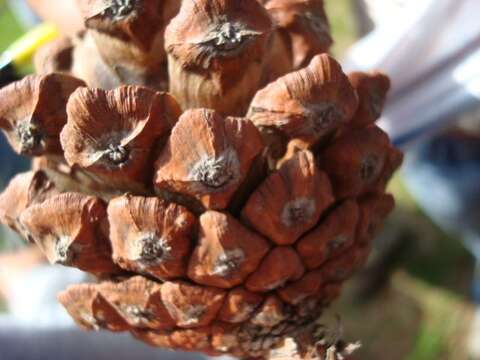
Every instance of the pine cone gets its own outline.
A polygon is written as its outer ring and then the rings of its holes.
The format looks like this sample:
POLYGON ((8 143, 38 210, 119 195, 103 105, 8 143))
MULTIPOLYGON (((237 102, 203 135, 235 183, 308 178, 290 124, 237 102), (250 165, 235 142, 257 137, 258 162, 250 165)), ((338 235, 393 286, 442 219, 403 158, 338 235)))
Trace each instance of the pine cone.
POLYGON ((50 262, 75 267, 96 276, 97 282, 72 286, 58 297, 79 326, 88 330, 128 331, 141 340, 155 346, 217 354, 231 354, 242 358, 279 356, 278 348, 297 340, 290 358, 315 358, 315 321, 340 292, 343 283, 366 262, 373 238, 394 205, 393 197, 384 192, 388 181, 403 159, 375 122, 381 113, 389 86, 388 78, 380 73, 344 75, 340 65, 324 52, 332 45, 322 0, 283 1, 229 0, 166 1, 150 0, 79 0, 88 29, 76 38, 57 41, 39 52, 36 59, 38 73, 0 90, 0 125, 17 153, 35 157, 33 171, 17 176, 0 197, 0 220, 40 247, 50 262), (169 87, 171 93, 158 92, 169 87))

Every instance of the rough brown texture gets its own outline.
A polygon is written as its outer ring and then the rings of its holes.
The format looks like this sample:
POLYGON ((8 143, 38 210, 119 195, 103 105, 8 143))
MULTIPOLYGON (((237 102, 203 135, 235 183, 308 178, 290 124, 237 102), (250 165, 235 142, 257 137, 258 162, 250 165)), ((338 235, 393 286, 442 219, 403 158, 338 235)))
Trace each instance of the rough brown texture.
POLYGON ((147 85, 157 88, 161 88, 162 79, 165 75, 166 56, 164 48, 164 37, 165 27, 178 11, 180 6, 180 0, 76 0, 84 17, 88 35, 92 38, 95 48, 108 69, 124 84, 136 84, 147 85))
POLYGON ((28 234, 24 229, 20 221, 20 216, 26 209, 35 204, 39 204, 50 197, 58 194, 59 192, 54 183, 50 181, 43 171, 31 171, 29 172, 20 174, 14 177, 6 189, 0 196, 0 222, 6 225, 23 236, 26 240, 30 241, 28 234))
POLYGON ((268 177, 251 196, 243 210, 243 216, 254 228, 280 245, 289 245, 295 243, 299 237, 313 227, 318 221, 323 212, 333 203, 334 199, 329 179, 325 174, 319 171, 315 164, 314 156, 311 152, 305 151, 298 153, 282 165, 279 170, 268 177))
POLYGON ((290 281, 299 279, 304 274, 304 268, 298 255, 291 247, 276 247, 267 255, 259 267, 248 279, 246 283, 247 289, 254 292, 267 292, 282 287, 290 281))
POLYGON ((235 288, 229 292, 218 316, 219 320, 229 323, 241 323, 247 321, 263 301, 263 297, 260 295, 246 290, 242 288, 235 288))
POLYGON ((353 87, 356 89, 359 99, 359 105, 352 121, 352 126, 363 127, 373 124, 381 116, 386 100, 387 94, 391 86, 389 78, 384 74, 377 72, 365 73, 359 72, 355 72, 348 75, 353 87))
POLYGON ((329 175, 333 184, 335 195, 340 198, 354 197, 366 192, 373 191, 381 177, 386 164, 389 153, 390 143, 388 135, 376 126, 349 131, 333 141, 329 147, 323 152, 319 158, 319 167, 329 175))
POLYGON ((109 205, 108 212, 110 227, 110 238, 112 245, 114 261, 126 270, 149 274, 161 280, 185 276, 195 230, 196 218, 184 207, 166 202, 156 198, 135 197, 127 195, 112 200, 109 205))
POLYGON ((107 301, 130 327, 141 328, 147 328, 157 330, 171 329, 175 327, 175 321, 170 315, 161 299, 161 288, 159 284, 139 276, 140 277, 133 277, 125 281, 118 283, 104 283, 99 286, 98 289, 103 298, 107 301))
POLYGON ((0 126, 15 151, 20 154, 32 156, 37 156, 45 154, 61 154, 62 152, 58 135, 67 121, 66 104, 70 96, 77 88, 85 85, 84 81, 65 75, 55 74, 47 75, 30 75, 19 81, 0 89, 0 126))
POLYGON ((337 256, 354 244, 359 215, 359 208, 355 201, 347 200, 337 208, 316 228, 299 241, 297 245, 297 250, 308 268, 313 269, 318 267, 330 257, 337 256))
POLYGON ((209 325, 216 316, 222 305, 225 294, 222 290, 207 287, 191 285, 185 282, 168 282, 163 285, 161 289, 162 299, 168 312, 180 328, 196 328, 209 325))
POLYGON ((319 269, 312 271, 308 272, 300 279, 282 288, 277 291, 278 295, 286 302, 293 305, 297 305, 303 300, 316 295, 320 292, 324 283, 323 273, 323 269, 319 269))
POLYGON ((359 226, 357 230, 358 241, 361 243, 370 243, 378 232, 388 214, 393 210, 395 202, 393 196, 389 194, 372 194, 360 200, 360 215, 359 226))
POLYGON ((111 258, 111 252, 105 231, 102 227, 106 216, 105 204, 100 200, 96 198, 74 193, 66 193, 51 197, 43 202, 30 207, 21 213, 20 221, 25 230, 43 251, 51 263, 72 266, 99 275, 114 273, 118 271, 111 258))
POLYGON ((188 274, 191 279, 198 283, 223 288, 230 288, 242 284, 245 280, 258 266, 260 262, 269 250, 269 244, 266 240, 247 229, 230 215, 210 211, 203 214, 200 218, 200 229, 197 246, 191 256, 188 274))
POLYGON ((261 84, 264 62, 268 44, 272 29, 272 22, 265 9, 255 0, 199 0, 195 1, 184 1, 179 13, 168 26, 165 35, 166 47, 169 57, 170 90, 177 98, 184 109, 200 107, 212 108, 224 115, 243 115, 251 99, 261 84))
POLYGON ((58 295, 58 299, 78 325, 85 330, 94 330, 107 329, 110 331, 119 332, 126 331, 129 327, 127 323, 106 299, 101 294, 96 284, 84 284, 70 287, 64 292, 58 295))
POLYGON ((102 192, 105 187, 97 182, 84 171, 77 167, 70 167, 66 162, 64 158, 57 156, 40 156, 42 157, 37 157, 32 160, 32 169, 35 171, 41 171, 45 173, 49 181, 51 181, 59 192, 72 192, 85 193, 102 197, 106 194, 102 192))
POLYGON ((290 52, 293 69, 298 69, 307 65, 313 57, 318 54, 327 52, 333 43, 330 33, 330 26, 324 8, 324 0, 263 0, 267 10, 274 20, 279 33, 290 52))
POLYGON ((365 264, 375 236, 395 204, 392 196, 385 193, 386 185, 402 161, 402 154, 392 146, 387 135, 375 125, 384 105, 389 82, 386 76, 377 72, 345 74, 338 62, 324 52, 332 45, 322 0, 184 0, 135 0, 79 0, 87 29, 73 38, 56 41, 40 51, 36 60, 39 73, 0 90, 0 126, 17 152, 34 157, 32 172, 17 176, 0 197, 0 221, 37 245, 52 263, 75 267, 93 275, 91 283, 68 287, 58 299, 83 329, 126 332, 153 346, 249 359, 320 359, 339 353, 319 329, 320 315, 340 295, 343 283, 365 264))
POLYGON ((146 88, 133 86, 125 86, 112 91, 82 88, 75 92, 71 97, 67 105, 68 121, 61 134, 62 145, 65 150, 65 158, 70 166, 77 166, 86 170, 114 189, 123 190, 134 189, 141 190, 149 176, 151 169, 152 152, 155 148, 156 143, 166 137, 178 118, 180 110, 175 100, 169 94, 156 92, 146 88))
POLYGON ((224 119, 213 110, 198 109, 186 111, 182 116, 173 130, 170 139, 156 162, 155 186, 159 190, 164 190, 182 194, 197 199, 206 209, 223 209, 227 207, 233 196, 247 176, 253 161, 261 152, 263 148, 260 135, 255 127, 248 119, 231 117, 224 119))
POLYGON ((309 143, 313 144, 351 120, 357 108, 358 102, 354 89, 338 63, 328 55, 324 54, 315 56, 307 67, 284 76, 268 85, 256 94, 250 106, 248 117, 261 129, 276 131, 288 139, 300 139, 309 143))

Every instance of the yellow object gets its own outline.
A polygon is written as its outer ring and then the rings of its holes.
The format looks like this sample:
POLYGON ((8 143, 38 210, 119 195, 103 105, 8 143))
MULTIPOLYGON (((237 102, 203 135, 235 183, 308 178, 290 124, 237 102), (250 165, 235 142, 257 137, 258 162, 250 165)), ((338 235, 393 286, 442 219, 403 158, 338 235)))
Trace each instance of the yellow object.
POLYGON ((26 65, 31 61, 32 57, 37 49, 44 44, 54 39, 59 36, 59 31, 54 25, 47 23, 43 23, 30 31, 17 40, 7 48, 7 49, 2 55, 0 59, 0 63, 10 62, 14 67, 26 65))

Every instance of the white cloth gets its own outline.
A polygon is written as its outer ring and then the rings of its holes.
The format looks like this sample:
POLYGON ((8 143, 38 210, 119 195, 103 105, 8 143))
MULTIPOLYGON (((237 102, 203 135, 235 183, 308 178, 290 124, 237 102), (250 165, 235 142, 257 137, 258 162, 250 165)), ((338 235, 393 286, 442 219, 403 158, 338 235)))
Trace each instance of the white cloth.
POLYGON ((379 69, 387 73, 392 78, 393 88, 384 115, 379 124, 389 133, 397 145, 405 147, 422 137, 442 129, 457 119, 462 112, 474 111, 480 104, 480 25, 478 19, 480 0, 427 0, 403 1, 402 10, 381 12, 382 8, 386 9, 391 1, 383 0, 371 1, 369 8, 371 12, 381 14, 377 16, 378 26, 374 31, 352 47, 344 62, 344 68, 349 71, 379 69))
MULTIPOLYGON (((88 280, 85 274, 77 270, 58 266, 43 265, 34 269, 10 284, 11 297, 8 305, 10 312, 4 315, 0 315, 0 360, 9 360, 134 360, 205 360, 209 358, 199 354, 175 352, 150 347, 133 338, 128 334, 116 334, 104 332, 84 332, 77 328, 65 310, 58 302, 56 298, 58 292, 73 284, 82 283, 88 280)), ((229 360, 227 356, 217 360, 229 360)))
POLYGON ((58 302, 56 297, 58 293, 66 288, 70 285, 77 283, 83 283, 86 279, 86 274, 76 269, 57 266, 43 265, 39 266, 24 274, 19 278, 15 278, 15 282, 9 284, 9 293, 10 295, 8 305, 9 313, 9 317, 14 320, 20 326, 35 328, 68 327, 73 327, 73 322, 67 312, 58 302))

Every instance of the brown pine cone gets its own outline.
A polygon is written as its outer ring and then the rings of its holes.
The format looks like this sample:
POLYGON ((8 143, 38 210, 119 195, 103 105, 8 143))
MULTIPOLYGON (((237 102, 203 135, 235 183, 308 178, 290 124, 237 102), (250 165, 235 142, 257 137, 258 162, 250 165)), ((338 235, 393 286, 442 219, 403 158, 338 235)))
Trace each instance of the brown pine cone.
POLYGON ((97 277, 98 282, 71 286, 58 297, 79 326, 88 330, 126 331, 152 346, 250 358, 319 359, 330 346, 318 334, 316 321, 328 305, 340 294, 343 283, 367 261, 373 238, 393 208, 395 200, 385 192, 386 184, 403 159, 386 134, 374 124, 380 115, 389 85, 388 78, 380 73, 345 75, 336 60, 324 53, 331 43, 322 1, 199 0, 188 2, 148 0, 80 0, 88 29, 75 39, 59 41, 42 50, 37 57, 38 74, 0 90, 0 125, 16 152, 35 157, 34 171, 17 176, 0 197, 0 220, 40 247, 50 262, 78 268, 97 277), (162 70, 168 58, 170 77, 162 70), (156 90, 170 87, 171 94, 156 90))

